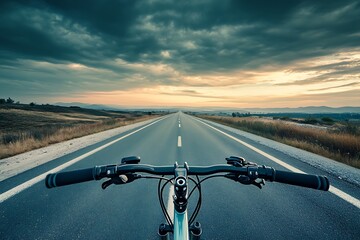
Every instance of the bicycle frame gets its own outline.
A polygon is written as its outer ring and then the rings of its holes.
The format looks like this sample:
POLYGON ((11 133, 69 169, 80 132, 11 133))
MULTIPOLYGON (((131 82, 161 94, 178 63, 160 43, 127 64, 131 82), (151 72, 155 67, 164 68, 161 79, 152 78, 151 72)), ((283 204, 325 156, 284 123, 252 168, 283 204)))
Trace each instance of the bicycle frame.
POLYGON ((174 202, 174 240, 189 240, 189 230, 187 212, 188 185, 187 170, 184 166, 183 168, 177 167, 175 170, 175 177, 174 194, 175 192, 173 204, 174 202))
POLYGON ((188 240, 189 238, 189 230, 188 221, 187 210, 186 210, 182 213, 180 213, 175 210, 174 211, 174 230, 173 234, 174 236, 174 240, 188 240))
MULTIPOLYGON (((173 240, 187 240, 191 239, 192 240, 199 239, 201 234, 200 225, 201 224, 197 223, 197 227, 199 231, 199 234, 196 234, 189 230, 188 213, 187 205, 188 203, 188 179, 187 175, 188 167, 185 163, 184 167, 180 167, 175 163, 175 177, 174 186, 172 186, 174 189, 173 202, 174 206, 173 219, 173 240)), ((159 230, 160 239, 164 239, 168 240, 170 239, 169 232, 167 232, 163 235, 161 235, 159 230)))

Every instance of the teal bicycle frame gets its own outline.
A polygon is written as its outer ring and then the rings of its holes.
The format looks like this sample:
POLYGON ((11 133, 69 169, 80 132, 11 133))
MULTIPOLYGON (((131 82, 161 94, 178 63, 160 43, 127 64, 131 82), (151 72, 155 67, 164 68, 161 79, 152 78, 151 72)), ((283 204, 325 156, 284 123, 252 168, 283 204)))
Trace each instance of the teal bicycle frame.
MULTIPOLYGON (((199 239, 202 232, 200 224, 196 222, 193 228, 196 231, 189 230, 188 212, 187 208, 188 198, 188 185, 187 168, 187 164, 185 163, 184 167, 179 167, 176 163, 175 174, 175 179, 173 188, 174 188, 173 202, 174 206, 173 219, 173 240, 195 240, 199 239)), ((159 230, 160 239, 170 240, 169 232, 165 233, 162 235, 159 230)))
POLYGON ((174 234, 174 240, 187 240, 189 239, 189 235, 188 222, 187 209, 185 212, 181 213, 180 213, 175 210, 174 211, 174 231, 173 236, 174 234))
POLYGON ((181 168, 177 167, 175 170, 175 177, 174 193, 175 191, 174 200, 174 234, 174 240, 188 240, 189 237, 187 210, 188 187, 187 181, 188 183, 187 174, 187 168, 181 168))

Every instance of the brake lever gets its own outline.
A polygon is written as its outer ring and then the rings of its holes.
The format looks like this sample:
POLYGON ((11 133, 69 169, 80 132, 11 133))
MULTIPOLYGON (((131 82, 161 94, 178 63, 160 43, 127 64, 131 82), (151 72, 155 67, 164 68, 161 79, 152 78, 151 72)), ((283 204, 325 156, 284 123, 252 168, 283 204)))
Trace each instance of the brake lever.
POLYGON ((265 180, 263 179, 258 179, 254 180, 251 184, 256 186, 260 189, 262 189, 262 186, 266 185, 265 184, 265 180))
POLYGON ((113 177, 109 180, 106 181, 102 183, 102 189, 106 189, 109 186, 113 184, 118 185, 122 184, 126 184, 132 182, 137 179, 141 178, 141 175, 137 174, 129 173, 130 174, 126 174, 113 177))
POLYGON ((249 177, 244 175, 226 174, 225 177, 240 183, 242 184, 249 185, 253 185, 259 188, 260 189, 262 189, 262 186, 265 185, 265 180, 260 178, 253 179, 249 177))

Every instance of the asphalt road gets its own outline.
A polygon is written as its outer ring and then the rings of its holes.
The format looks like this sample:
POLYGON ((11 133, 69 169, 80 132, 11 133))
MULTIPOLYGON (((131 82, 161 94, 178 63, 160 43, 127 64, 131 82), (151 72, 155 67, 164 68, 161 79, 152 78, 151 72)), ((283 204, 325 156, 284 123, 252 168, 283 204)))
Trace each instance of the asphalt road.
MULTIPOLYGON (((130 184, 118 186, 111 186, 105 190, 101 190, 101 182, 90 182, 53 189, 46 189, 43 181, 37 183, 6 200, 0 203, 0 239, 157 239, 157 230, 160 223, 164 222, 157 198, 157 180, 141 179, 130 184)), ((269 183, 261 190, 253 186, 246 186, 221 178, 215 178, 203 183, 203 202, 201 211, 197 219, 203 226, 203 239, 360 239, 360 209, 332 193, 275 183, 269 183)), ((135 155, 141 156, 141 163, 160 165, 171 165, 176 161, 180 164, 187 162, 191 165, 205 165, 225 163, 225 156, 238 155, 259 164, 264 164, 282 170, 287 170, 271 160, 183 113, 177 113, 169 116, 160 121, 133 134, 77 162, 64 170, 70 170, 120 162, 121 157, 135 155)), ((128 133, 124 134, 65 156, 8 179, 0 182, 0 194, 10 190, 18 185, 90 151, 128 133)), ((307 173, 325 175, 325 173, 276 150, 268 148, 241 136, 232 134, 237 138, 307 173)), ((339 189, 360 200, 359 188, 329 175, 330 182, 339 189)))

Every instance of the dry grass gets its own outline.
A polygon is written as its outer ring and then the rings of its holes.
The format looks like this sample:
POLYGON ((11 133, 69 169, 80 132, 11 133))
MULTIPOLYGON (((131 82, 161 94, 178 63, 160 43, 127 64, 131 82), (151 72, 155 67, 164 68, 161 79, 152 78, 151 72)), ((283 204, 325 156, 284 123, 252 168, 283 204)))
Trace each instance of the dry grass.
POLYGON ((144 115, 137 113, 125 113, 120 114, 111 112, 106 116, 78 113, 62 113, 46 112, 30 111, 14 109, 0 109, 0 159, 52 144, 95 133, 110 129, 119 127, 156 117, 159 115, 144 115))
POLYGON ((352 134, 340 131, 311 128, 289 124, 283 121, 254 118, 250 117, 246 118, 237 118, 213 116, 201 116, 201 117, 249 132, 271 139, 299 148, 339 161, 357 168, 360 168, 360 134, 356 131, 352 134))

